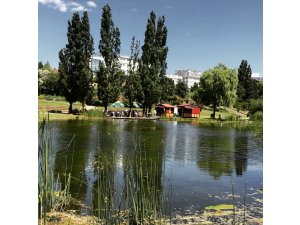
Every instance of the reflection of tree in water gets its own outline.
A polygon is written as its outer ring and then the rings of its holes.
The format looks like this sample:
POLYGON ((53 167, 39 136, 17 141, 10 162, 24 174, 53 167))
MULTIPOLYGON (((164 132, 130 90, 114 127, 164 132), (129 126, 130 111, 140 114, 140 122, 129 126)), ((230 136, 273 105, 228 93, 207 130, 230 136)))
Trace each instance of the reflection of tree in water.
POLYGON ((153 215, 154 212, 160 214, 162 209, 162 199, 163 187, 162 183, 163 165, 163 147, 162 142, 164 131, 162 124, 151 121, 140 121, 136 123, 127 123, 125 129, 130 131, 135 130, 136 136, 131 138, 124 146, 124 155, 125 157, 124 170, 125 190, 128 207, 134 210, 133 204, 136 209, 140 209, 140 211, 132 212, 133 221, 138 222, 145 218, 150 219, 154 219, 153 216, 162 216, 160 215, 153 215))
POLYGON ((235 140, 230 137, 232 136, 215 136, 217 133, 215 135, 203 137, 200 139, 198 151, 198 160, 197 164, 199 167, 201 169, 208 172, 214 179, 219 179, 223 175, 231 175, 233 168, 233 152, 234 144, 233 141, 235 140))
POLYGON ((236 175, 238 176, 242 176, 245 172, 247 168, 247 163, 248 145, 248 136, 241 133, 240 135, 238 132, 235 138, 235 147, 234 158, 236 175))
POLYGON ((55 160, 55 173, 59 176, 62 187, 60 188, 64 189, 64 186, 69 173, 71 174, 70 191, 72 197, 78 200, 83 200, 86 192, 87 187, 84 183, 86 182, 86 177, 84 173, 86 165, 86 159, 89 147, 88 142, 90 138, 91 132, 89 124, 84 121, 65 121, 67 122, 57 124, 63 130, 68 128, 72 132, 60 132, 60 135, 65 135, 63 134, 68 133, 68 136, 59 137, 61 138, 59 139, 64 141, 63 145, 60 144, 60 149, 55 160))
POLYGON ((115 124, 104 119, 98 127, 97 133, 98 139, 97 143, 95 146, 97 149, 96 153, 94 157, 94 173, 96 177, 95 181, 93 185, 93 209, 95 213, 99 218, 104 219, 110 219, 112 223, 114 222, 113 217, 115 213, 116 198, 115 193, 116 193, 115 180, 114 181, 116 170, 116 154, 117 156, 115 141, 115 137, 117 130, 115 124))

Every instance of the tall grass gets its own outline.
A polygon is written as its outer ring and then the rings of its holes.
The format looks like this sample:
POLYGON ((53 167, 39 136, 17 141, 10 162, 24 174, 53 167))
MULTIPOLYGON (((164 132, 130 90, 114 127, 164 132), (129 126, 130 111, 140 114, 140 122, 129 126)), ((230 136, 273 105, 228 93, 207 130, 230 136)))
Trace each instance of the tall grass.
POLYGON ((51 134, 47 124, 46 119, 43 120, 39 128, 38 157, 38 206, 39 224, 47 224, 47 213, 52 210, 56 211, 57 210, 62 211, 70 203, 71 197, 69 193, 69 189, 71 181, 71 176, 69 173, 65 178, 65 185, 64 189, 60 189, 60 179, 58 175, 55 179, 54 172, 53 164, 54 156, 54 151, 52 147, 51 138, 51 134))
POLYGON ((116 184, 115 173, 116 173, 115 162, 116 158, 114 152, 109 154, 102 151, 97 155, 96 168, 98 178, 97 181, 96 214, 101 222, 105 224, 126 224, 131 225, 144 224, 166 224, 171 215, 170 199, 171 195, 171 185, 164 195, 162 186, 161 169, 158 164, 146 158, 146 155, 142 155, 140 150, 136 149, 136 153, 133 159, 126 158, 123 163, 123 186, 118 188, 116 184))
MULTIPOLYGON (((154 159, 150 159, 147 155, 142 153, 142 148, 140 145, 134 150, 135 154, 133 158, 126 158, 123 160, 122 185, 118 184, 120 177, 116 176, 118 172, 116 166, 116 156, 115 152, 99 150, 95 157, 94 166, 94 171, 97 179, 92 188, 93 192, 93 203, 92 208, 100 223, 109 225, 120 224, 136 225, 165 224, 171 219, 171 180, 164 191, 163 186, 165 182, 163 175, 163 169, 161 163, 157 163, 154 159)), ((70 187, 72 180, 76 180, 80 182, 84 185, 89 185, 69 173, 65 173, 62 177, 54 174, 54 163, 55 153, 52 147, 51 140, 51 133, 48 126, 48 122, 44 119, 39 128, 39 144, 38 148, 39 166, 38 195, 39 224, 47 224, 47 213, 51 211, 64 211, 73 203, 73 199, 70 193, 70 187)), ((71 146, 71 142, 73 142, 74 136, 67 148, 71 146)))

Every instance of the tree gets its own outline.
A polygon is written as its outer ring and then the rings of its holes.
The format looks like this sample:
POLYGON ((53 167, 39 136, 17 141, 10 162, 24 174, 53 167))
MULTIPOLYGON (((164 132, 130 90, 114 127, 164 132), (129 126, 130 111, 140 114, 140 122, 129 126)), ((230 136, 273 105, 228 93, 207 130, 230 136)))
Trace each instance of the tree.
POLYGON ((250 99, 250 85, 252 78, 251 79, 252 72, 250 64, 249 66, 247 60, 242 60, 238 70, 238 79, 237 96, 239 101, 246 101, 250 99))
POLYGON ((180 79, 176 85, 175 90, 175 94, 182 98, 185 98, 187 96, 188 92, 188 87, 186 83, 181 80, 180 79))
POLYGON ((86 99, 90 96, 92 89, 91 85, 93 81, 93 75, 92 71, 90 67, 90 63, 93 52, 94 52, 93 39, 90 33, 90 28, 88 14, 86 11, 83 14, 81 26, 82 49, 83 53, 83 63, 84 63, 82 72, 80 77, 80 81, 79 97, 81 104, 82 102, 82 107, 84 110, 86 99))
POLYGON ((90 34, 89 33, 89 25, 87 13, 85 12, 81 21, 78 11, 73 14, 72 20, 68 22, 68 29, 67 33, 68 41, 66 47, 59 51, 59 57, 60 60, 59 65, 59 72, 60 76, 59 81, 60 89, 62 94, 69 103, 69 113, 72 113, 72 104, 78 100, 82 102, 83 107, 89 92, 91 80, 91 71, 89 67, 89 62, 93 49, 93 42, 90 34))
POLYGON ((175 85, 173 80, 172 79, 165 76, 163 76, 161 84, 162 84, 162 88, 161 101, 165 101, 169 102, 172 96, 174 95, 175 91, 175 85))
POLYGON ((118 59, 120 55, 120 44, 121 46, 120 37, 120 33, 118 27, 115 27, 112 18, 111 10, 108 4, 103 7, 101 23, 99 50, 104 59, 104 62, 100 62, 99 67, 99 71, 97 72, 98 84, 98 96, 99 100, 101 100, 104 107, 105 108, 104 113, 106 113, 108 104, 117 100, 119 96, 120 92, 120 88, 122 84, 122 80, 123 72, 121 71, 118 59))
POLYGON ((232 106, 237 98, 236 94, 237 90, 238 78, 235 70, 227 68, 224 64, 220 64, 215 67, 204 72, 200 79, 199 87, 198 92, 198 99, 200 99, 200 103, 210 105, 208 104, 213 104, 213 118, 215 118, 216 107, 221 105, 232 106))
POLYGON ((143 114, 147 116, 147 112, 150 112, 153 104, 158 102, 162 95, 162 87, 161 83, 166 71, 167 65, 166 60, 168 49, 166 46, 167 34, 167 29, 165 25, 165 17, 159 17, 157 25, 156 27, 156 15, 152 10, 148 19, 145 34, 144 44, 142 47, 143 52, 141 58, 139 68, 139 72, 141 80, 142 90, 143 88, 142 97, 140 95, 141 102, 143 105, 143 114))
POLYGON ((129 116, 131 116, 131 109, 133 108, 133 104, 134 102, 142 92, 141 82, 140 81, 140 77, 137 70, 137 66, 139 58, 140 47, 140 43, 139 41, 135 41, 135 37, 133 35, 131 46, 131 53, 129 61, 129 68, 128 75, 125 80, 124 90, 124 94, 128 101, 129 105, 129 116))
POLYGON ((43 69, 43 67, 44 67, 42 62, 40 60, 38 63, 38 69, 43 69))
POLYGON ((196 81, 190 89, 190 93, 191 92, 197 91, 199 87, 199 83, 196 83, 196 81))

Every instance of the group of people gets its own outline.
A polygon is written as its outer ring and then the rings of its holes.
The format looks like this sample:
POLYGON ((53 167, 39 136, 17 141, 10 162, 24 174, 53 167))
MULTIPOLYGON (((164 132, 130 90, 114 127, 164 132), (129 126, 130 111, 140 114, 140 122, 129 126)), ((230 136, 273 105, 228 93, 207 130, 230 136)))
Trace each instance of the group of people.
POLYGON ((106 112, 106 116, 111 117, 141 117, 142 115, 143 114, 137 111, 138 110, 133 110, 131 111, 131 115, 129 115, 129 110, 117 111, 109 110, 106 112))
MULTIPOLYGON (((106 112, 106 116, 109 117, 143 117, 143 115, 142 111, 133 110, 130 112, 128 111, 130 110, 117 111, 109 110, 106 112), (130 113, 130 115, 128 114, 130 113)), ((153 115, 150 113, 149 112, 148 117, 150 117, 153 115)), ((155 111, 154 113, 154 117, 156 115, 155 111)))

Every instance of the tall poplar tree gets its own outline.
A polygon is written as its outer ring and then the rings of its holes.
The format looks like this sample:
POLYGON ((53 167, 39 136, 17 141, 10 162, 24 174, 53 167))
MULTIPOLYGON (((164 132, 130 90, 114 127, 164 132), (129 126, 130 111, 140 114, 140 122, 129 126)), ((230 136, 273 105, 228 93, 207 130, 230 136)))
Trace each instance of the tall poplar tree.
POLYGON ((100 35, 99 50, 104 59, 104 62, 100 61, 99 66, 99 70, 97 74, 98 82, 98 96, 99 100, 101 100, 104 107, 105 108, 104 113, 106 113, 108 104, 117 100, 119 96, 122 82, 122 76, 123 72, 121 71, 119 62, 118 60, 120 56, 120 44, 121 46, 120 37, 120 33, 119 28, 114 25, 112 18, 111 10, 108 4, 103 7, 101 23, 100 35))
POLYGON ((139 73, 141 78, 141 82, 143 91, 143 98, 142 102, 143 106, 143 114, 146 115, 151 112, 151 108, 153 104, 158 102, 162 96, 162 85, 163 77, 166 73, 167 65, 166 60, 168 49, 166 46, 167 36, 167 29, 165 25, 165 18, 163 17, 158 18, 157 27, 156 24, 156 15, 152 10, 148 19, 145 33, 144 45, 142 47, 143 52, 141 57, 139 69, 139 73))
POLYGON ((92 87, 91 87, 93 80, 93 74, 90 65, 92 55, 94 51, 93 40, 93 38, 90 33, 90 28, 88 14, 86 11, 83 14, 81 27, 82 48, 84 49, 82 49, 84 56, 83 61, 84 59, 84 67, 82 73, 80 77, 80 86, 81 84, 79 96, 80 94, 80 100, 82 104, 82 108, 84 108, 86 100, 90 94, 92 87))
POLYGON ((85 11, 83 16, 82 21, 78 12, 75 12, 72 17, 72 21, 68 21, 68 29, 67 34, 68 42, 66 45, 66 47, 60 50, 59 55, 60 62, 59 63, 59 84, 61 93, 70 104, 69 109, 69 113, 72 113, 72 106, 75 101, 80 101, 84 108, 85 101, 88 95, 90 89, 92 78, 92 73, 90 69, 89 64, 93 50, 93 40, 90 34, 89 28, 89 24, 88 15, 85 11))
POLYGON ((67 34, 68 42, 64 49, 60 50, 59 55, 60 62, 59 63, 59 70, 60 78, 59 80, 61 92, 62 94, 69 103, 70 104, 69 109, 69 113, 72 113, 72 104, 78 100, 79 100, 80 96, 79 97, 80 82, 79 82, 82 70, 84 67, 84 63, 82 59, 83 57, 81 35, 81 24, 80 17, 78 12, 74 13, 71 21, 68 21, 68 30, 67 34))
POLYGON ((129 62, 129 69, 128 74, 126 77, 124 88, 124 95, 127 99, 129 104, 129 116, 131 116, 131 110, 133 106, 134 101, 138 99, 138 96, 141 96, 142 92, 140 77, 138 74, 138 65, 140 49, 140 42, 135 40, 135 38, 133 35, 131 46, 131 52, 129 62))
POLYGON ((238 100, 241 101, 245 101, 249 100, 251 90, 250 90, 252 70, 250 64, 249 66, 247 60, 242 60, 238 70, 238 83, 237 92, 238 100))

